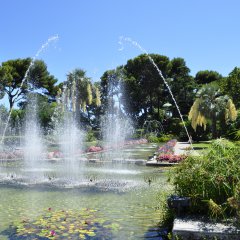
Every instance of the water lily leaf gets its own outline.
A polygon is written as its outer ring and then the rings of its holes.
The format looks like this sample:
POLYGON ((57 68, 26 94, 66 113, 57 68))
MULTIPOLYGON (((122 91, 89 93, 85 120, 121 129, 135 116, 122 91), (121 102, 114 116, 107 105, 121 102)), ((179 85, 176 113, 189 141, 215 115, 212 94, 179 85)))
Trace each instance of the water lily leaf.
POLYGON ((84 234, 79 234, 79 238, 82 239, 86 239, 84 234))
POLYGON ((97 235, 93 232, 88 232, 87 235, 91 237, 95 236, 97 235))

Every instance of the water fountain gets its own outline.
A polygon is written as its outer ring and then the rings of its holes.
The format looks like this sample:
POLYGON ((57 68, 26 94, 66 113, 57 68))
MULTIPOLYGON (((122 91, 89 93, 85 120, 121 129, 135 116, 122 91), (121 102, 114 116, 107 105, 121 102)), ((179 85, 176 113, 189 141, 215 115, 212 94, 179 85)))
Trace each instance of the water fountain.
POLYGON ((108 99, 107 108, 104 116, 102 117, 101 128, 104 141, 104 149, 112 149, 105 154, 105 158, 109 158, 113 160, 116 159, 120 160, 124 160, 124 158, 121 150, 124 146, 127 140, 133 133, 133 126, 130 118, 126 114, 122 108, 122 96, 124 92, 123 86, 120 84, 121 80, 121 74, 114 74, 114 76, 109 76, 108 87, 108 99), (116 86, 111 80, 116 77, 115 81, 119 82, 116 86))
POLYGON ((24 154, 24 164, 26 168, 25 171, 28 171, 33 174, 31 174, 31 179, 33 176, 35 177, 41 173, 41 168, 45 167, 44 166, 44 160, 46 159, 45 152, 46 154, 46 149, 43 140, 42 132, 41 131, 37 116, 37 99, 33 96, 32 96, 27 108, 27 111, 25 123, 25 129, 24 144, 23 148, 24 154))
POLYGON ((61 96, 60 95, 58 101, 59 107, 55 110, 59 113, 57 118, 53 119, 54 123, 53 135, 55 140, 59 147, 59 157, 64 159, 65 163, 65 168, 63 169, 66 174, 71 178, 75 177, 79 178, 80 173, 82 169, 78 165, 80 155, 83 150, 82 148, 83 144, 84 134, 76 120, 75 113, 71 110, 75 107, 71 101, 71 97, 67 94, 68 90, 67 88, 64 88, 63 92, 61 96))
POLYGON ((19 92, 27 78, 28 75, 31 68, 34 64, 35 61, 39 56, 48 46, 52 41, 54 41, 58 40, 58 35, 56 35, 51 37, 41 46, 41 47, 37 52, 33 58, 32 58, 29 66, 26 72, 25 73, 24 78, 23 78, 20 86, 18 90, 16 91, 14 100, 13 101, 13 105, 9 112, 9 113, 2 136, 0 143, 1 147, 3 145, 4 139, 9 123, 11 116, 15 101, 19 96, 20 92, 19 92))
MULTIPOLYGON (((155 172, 150 168, 146 168, 132 164, 122 164, 124 159, 130 157, 123 147, 133 129, 131 121, 127 119, 121 106, 121 93, 117 96, 109 92, 109 108, 102 122, 105 148, 110 150, 106 155, 102 155, 102 159, 110 164, 100 164, 87 161, 87 154, 83 153, 81 148, 84 136, 75 120, 74 111, 74 99, 67 96, 67 92, 63 91, 61 102, 55 114, 54 129, 51 136, 55 141, 55 146, 47 146, 38 123, 36 101, 32 99, 26 119, 25 140, 23 144, 24 159, 12 159, 15 161, 0 161, 0 196, 7 196, 0 203, 0 219, 4 219, 0 224, 0 239, 4 231, 14 220, 35 219, 42 214, 43 209, 47 209, 47 217, 52 208, 57 209, 54 213, 66 213, 65 209, 82 209, 96 209, 110 220, 106 222, 107 227, 115 219, 119 220, 119 224, 123 230, 117 233, 116 239, 129 239, 138 235, 143 236, 145 231, 151 226, 158 222, 159 213, 154 210, 156 192, 160 186, 165 189, 164 178, 158 178, 159 172, 155 172), (47 157, 47 151, 54 151, 55 157, 47 157), (119 158, 121 162, 111 160, 119 158), (46 147, 55 148, 50 150, 46 147), (153 172, 156 177, 152 178, 153 172)), ((152 148, 143 153, 140 148, 133 150, 145 158, 155 150, 152 148)), ((52 234, 59 234, 55 229, 47 230, 52 234)), ((2 144, 6 131, 5 129, 2 139, 2 144)), ((64 219, 59 224, 65 223, 64 219)), ((126 150, 131 150, 132 146, 126 150)))

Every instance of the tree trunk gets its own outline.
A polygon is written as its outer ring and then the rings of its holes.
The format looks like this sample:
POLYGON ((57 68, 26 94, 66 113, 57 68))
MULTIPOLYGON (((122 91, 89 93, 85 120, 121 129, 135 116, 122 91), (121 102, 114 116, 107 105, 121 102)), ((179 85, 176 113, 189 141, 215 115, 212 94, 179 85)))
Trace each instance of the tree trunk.
POLYGON ((13 108, 14 104, 13 97, 11 96, 9 96, 9 102, 10 110, 13 108))

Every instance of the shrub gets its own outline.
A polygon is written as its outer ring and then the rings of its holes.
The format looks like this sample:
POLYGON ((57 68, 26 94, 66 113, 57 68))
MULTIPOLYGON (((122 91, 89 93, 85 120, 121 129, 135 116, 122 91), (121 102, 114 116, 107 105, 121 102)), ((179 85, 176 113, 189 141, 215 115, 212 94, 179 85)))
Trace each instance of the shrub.
POLYGON ((214 141, 206 152, 201 156, 190 156, 173 170, 172 178, 176 193, 181 196, 191 197, 192 201, 192 205, 190 211, 195 214, 198 213, 202 213, 214 218, 219 219, 231 216, 240 216, 240 166, 239 162, 240 156, 240 149, 234 146, 230 141, 219 139, 214 141))
POLYGON ((158 141, 161 142, 166 142, 171 140, 172 138, 173 140, 173 135, 169 134, 165 134, 161 135, 159 138, 158 136, 158 141))
POLYGON ((86 139, 84 139, 88 142, 92 142, 97 140, 97 139, 93 131, 91 130, 87 132, 86 139))
POLYGON ((144 129, 136 129, 133 135, 132 136, 133 140, 134 139, 142 138, 142 137, 144 134, 144 129))
POLYGON ((163 134, 165 135, 158 136, 155 134, 152 133, 148 135, 147 138, 148 142, 153 142, 157 143, 166 142, 172 139, 173 137, 173 135, 167 134, 163 134))
POLYGON ((159 141, 158 137, 156 135, 152 134, 150 134, 147 138, 148 142, 153 143, 158 143, 159 141))

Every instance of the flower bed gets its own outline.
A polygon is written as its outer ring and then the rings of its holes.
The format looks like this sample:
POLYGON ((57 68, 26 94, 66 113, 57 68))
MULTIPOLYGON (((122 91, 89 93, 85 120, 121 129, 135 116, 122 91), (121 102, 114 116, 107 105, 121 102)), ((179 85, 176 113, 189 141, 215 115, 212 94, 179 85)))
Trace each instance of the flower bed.
POLYGON ((187 156, 185 155, 180 155, 166 154, 162 154, 157 157, 157 161, 166 161, 170 163, 178 163, 185 159, 186 159, 187 156))
POLYGON ((158 152, 157 161, 163 161, 171 163, 178 163, 185 159, 188 156, 184 155, 174 155, 174 148, 177 142, 177 140, 176 139, 172 139, 165 144, 163 146, 159 147, 158 152))
POLYGON ((174 152, 174 148, 177 142, 177 140, 175 139, 173 139, 169 141, 165 144, 160 147, 159 146, 158 153, 159 154, 173 154, 174 152))
POLYGON ((90 146, 87 150, 87 152, 99 152, 103 150, 104 149, 98 146, 90 146))
POLYGON ((114 149, 114 148, 119 147, 121 148, 122 147, 129 145, 144 144, 148 143, 147 139, 136 139, 132 140, 129 140, 119 144, 118 146, 113 146, 115 145, 111 146, 112 145, 107 146, 103 147, 105 148, 94 146, 89 147, 86 152, 96 152, 114 149))

